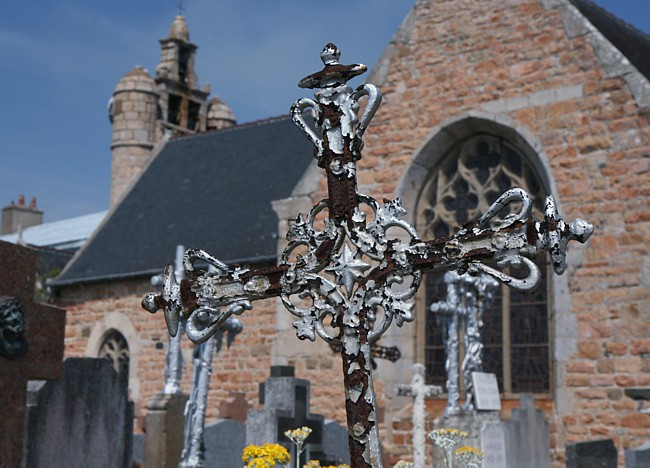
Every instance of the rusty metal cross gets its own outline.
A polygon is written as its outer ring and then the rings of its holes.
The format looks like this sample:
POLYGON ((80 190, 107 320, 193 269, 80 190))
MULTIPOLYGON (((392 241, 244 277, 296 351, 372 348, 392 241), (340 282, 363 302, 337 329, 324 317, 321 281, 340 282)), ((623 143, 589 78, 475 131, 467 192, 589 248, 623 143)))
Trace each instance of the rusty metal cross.
POLYGON ((300 81, 299 87, 315 89, 315 99, 301 98, 291 108, 292 118, 314 145, 317 163, 327 174, 328 198, 318 202, 306 216, 300 215, 289 223, 288 244, 277 267, 258 269, 228 265, 202 250, 190 249, 185 252, 184 267, 187 277, 177 284, 172 265, 165 268, 162 294, 148 294, 143 300, 143 307, 153 314, 162 308, 170 334, 177 334, 180 312, 187 318, 186 333, 195 342, 205 341, 218 330, 230 316, 252 308, 252 301, 280 296, 285 307, 298 319, 293 322, 298 338, 315 340, 316 334, 326 341, 340 340, 351 462, 353 468, 382 467, 371 367, 371 347, 388 329, 394 320, 399 326, 414 319, 412 300, 420 284, 424 270, 450 269, 469 274, 486 273, 518 290, 532 290, 539 282, 539 270, 529 258, 545 250, 550 252, 554 269, 560 275, 565 269, 565 247, 569 240, 586 241, 593 231, 592 225, 579 219, 567 225, 559 216, 552 197, 547 198, 544 220, 537 221, 531 217, 532 199, 521 189, 510 190, 499 197, 479 220, 460 229, 453 236, 427 241, 420 240, 414 228, 400 218, 405 212, 398 200, 384 202, 383 206, 371 197, 357 192, 356 163, 361 157, 364 133, 381 101, 381 93, 375 85, 365 84, 353 90, 346 81, 367 71, 362 64, 344 65, 339 63, 340 50, 333 44, 327 44, 320 55, 325 67, 300 81), (529 274, 524 278, 515 278, 483 263, 495 259, 499 268, 514 264, 526 265, 529 274), (515 202, 519 210, 501 219, 496 215, 515 202), (360 100, 367 96, 365 109, 359 118, 360 100), (308 124, 304 117, 311 112, 316 128, 308 124))

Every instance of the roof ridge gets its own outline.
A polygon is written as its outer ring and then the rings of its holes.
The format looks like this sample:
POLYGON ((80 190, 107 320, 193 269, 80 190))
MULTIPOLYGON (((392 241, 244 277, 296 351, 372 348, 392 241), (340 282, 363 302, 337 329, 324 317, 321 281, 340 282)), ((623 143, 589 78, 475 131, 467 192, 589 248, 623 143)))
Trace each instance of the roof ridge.
POLYGON ((592 0, 569 0, 573 5, 577 7, 581 3, 586 4, 602 13, 603 13, 615 22, 624 27, 632 32, 637 33, 642 36, 647 40, 650 41, 650 35, 632 24, 621 18, 616 15, 605 8, 599 5, 592 0))
POLYGON ((650 35, 634 26, 590 0, 567 0, 601 34, 643 75, 650 80, 650 35))
POLYGON ((177 135, 168 140, 171 142, 191 138, 195 138, 214 135, 214 134, 218 134, 232 132, 248 128, 278 122, 286 119, 290 117, 288 113, 283 115, 265 118, 247 122, 230 127, 219 129, 210 130, 203 132, 191 134, 177 135))

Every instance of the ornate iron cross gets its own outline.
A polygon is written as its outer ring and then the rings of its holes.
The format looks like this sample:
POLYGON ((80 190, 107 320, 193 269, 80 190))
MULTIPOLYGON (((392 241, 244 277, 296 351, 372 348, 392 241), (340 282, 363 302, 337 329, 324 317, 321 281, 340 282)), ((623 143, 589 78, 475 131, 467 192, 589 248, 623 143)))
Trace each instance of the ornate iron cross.
POLYGON ((459 377, 462 371, 465 386, 466 398, 461 410, 470 410, 474 409, 473 385, 471 376, 473 372, 482 372, 483 343, 482 334, 483 322, 482 318, 484 309, 490 306, 495 291, 499 285, 493 278, 483 274, 473 276, 459 275, 454 271, 448 271, 443 278, 447 286, 447 300, 431 304, 430 311, 437 315, 437 321, 442 333, 446 356, 445 367, 447 374, 446 386, 448 397, 448 402, 444 415, 448 416, 459 411, 458 402, 460 395, 459 377), (463 335, 465 348, 463 363, 459 365, 460 352, 459 343, 461 328, 465 329, 463 335))
POLYGON ((556 273, 562 273, 565 268, 565 247, 569 240, 585 241, 593 231, 592 225, 580 219, 568 224, 559 218, 553 198, 547 198, 545 217, 541 222, 531 218, 532 199, 522 189, 513 189, 502 195, 478 221, 459 230, 451 237, 420 241, 413 227, 399 218, 405 213, 399 200, 387 201, 382 205, 372 198, 357 192, 356 161, 360 159, 364 133, 381 101, 381 94, 375 86, 365 83, 354 90, 345 83, 368 69, 362 64, 344 65, 339 63, 340 52, 334 44, 327 44, 321 54, 325 67, 300 81, 299 87, 315 89, 315 99, 300 98, 291 108, 291 117, 313 143, 318 164, 327 174, 328 198, 317 203, 306 216, 300 215, 289 223, 288 244, 277 267, 258 269, 228 265, 201 250, 190 249, 185 252, 184 268, 188 277, 177 284, 172 265, 165 268, 162 294, 148 294, 143 300, 143 308, 153 313, 162 308, 171 335, 177 332, 180 312, 187 317, 186 333, 195 343, 206 340, 219 329, 230 316, 252 308, 252 301, 280 296, 285 307, 298 318, 293 323, 299 339, 315 340, 316 335, 329 342, 340 338, 351 461, 353 468, 382 467, 371 367, 371 344, 379 339, 394 321, 400 326, 414 319, 412 299, 420 285, 423 271, 443 268, 471 274, 486 273, 520 290, 531 290, 539 280, 539 270, 529 258, 547 249, 550 253, 556 273), (524 278, 514 278, 482 262, 495 259, 499 267, 517 263, 528 267, 529 275, 524 278), (496 222, 497 214, 512 202, 520 202, 519 211, 496 222), (309 111, 315 119, 315 130, 308 125, 304 117, 309 111), (365 110, 359 119, 360 100, 367 97, 365 110), (213 268, 200 268, 199 264, 208 265, 213 268))

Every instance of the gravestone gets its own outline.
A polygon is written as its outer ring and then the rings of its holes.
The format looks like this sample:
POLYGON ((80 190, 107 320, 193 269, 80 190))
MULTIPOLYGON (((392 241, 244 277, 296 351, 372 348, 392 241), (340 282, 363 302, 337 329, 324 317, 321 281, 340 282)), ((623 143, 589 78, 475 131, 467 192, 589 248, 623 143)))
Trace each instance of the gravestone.
MULTIPOLYGON (((487 457, 483 463, 483 468, 508 468, 506 435, 506 431, 503 422, 487 421, 484 425, 481 431, 481 449, 487 457)), ((510 467, 516 467, 517 465, 511 464, 510 467)), ((526 465, 518 465, 521 466, 528 466, 526 465)))
POLYGON ((542 411, 535 409, 534 398, 532 394, 522 393, 520 397, 520 407, 512 410, 512 419, 506 425, 507 430, 506 434, 508 449, 508 462, 510 467, 527 466, 534 468, 550 468, 550 436, 548 423, 544 418, 542 411))
POLYGON ((203 466, 213 468, 225 468, 238 467, 242 465, 242 453, 246 444, 246 428, 244 424, 238 420, 228 419, 222 419, 210 424, 206 425, 204 429, 203 438, 205 446, 205 460, 203 466))
POLYGON ((0 466, 15 467, 20 466, 23 452, 26 405, 27 381, 36 379, 51 380, 60 378, 64 344, 65 310, 34 302, 36 252, 28 248, 0 241, 0 256, 2 268, 0 268, 0 408, 2 408, 2 417, 0 421, 0 466))
POLYGON ((127 387, 108 360, 96 358, 67 358, 63 364, 62 379, 50 382, 34 381, 29 383, 27 418, 25 468, 110 467, 119 468, 131 466, 133 426, 133 405, 128 400, 127 387))
POLYGON ((133 440, 132 463, 132 468, 140 468, 144 466, 144 454, 145 434, 137 433, 133 435, 133 440))
POLYGON ((625 450, 625 468, 639 468, 650 467, 650 442, 647 442, 642 445, 634 449, 625 450))
POLYGON ((233 392, 231 391, 228 397, 223 399, 219 406, 219 413, 220 419, 233 419, 245 423, 246 421, 249 405, 246 399, 245 393, 241 392, 233 392))
POLYGON ((170 394, 161 393, 154 396, 149 402, 145 425, 144 454, 144 468, 176 468, 180 460, 183 447, 184 425, 184 411, 188 397, 182 393, 170 394))
POLYGON ((568 443, 566 447, 566 464, 567 468, 617 468, 617 450, 612 439, 605 439, 603 440, 574 443, 568 443))
POLYGON ((307 426, 311 428, 312 432, 306 440, 303 460, 317 459, 323 462, 325 457, 322 446, 324 416, 310 413, 310 384, 308 380, 294 378, 294 368, 289 366, 272 366, 270 378, 260 385, 259 402, 264 405, 264 409, 254 409, 248 410, 246 430, 246 445, 261 445, 267 443, 277 443, 283 445, 293 454, 293 443, 284 435, 285 431, 307 426))
POLYGON ((322 459, 320 459, 322 466, 346 464, 350 465, 350 456, 348 442, 348 436, 347 429, 334 420, 326 420, 323 427, 322 459))

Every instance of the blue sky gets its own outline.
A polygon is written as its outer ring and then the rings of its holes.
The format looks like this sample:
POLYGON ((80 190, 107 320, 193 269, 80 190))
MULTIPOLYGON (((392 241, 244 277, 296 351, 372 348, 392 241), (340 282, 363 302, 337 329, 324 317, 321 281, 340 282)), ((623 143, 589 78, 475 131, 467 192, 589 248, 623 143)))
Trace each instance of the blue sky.
MULTIPOLYGON (((107 103, 119 79, 137 64, 153 72, 160 58, 158 39, 166 37, 177 8, 178 0, 118 0, 104 1, 72 0, 27 0, 4 2, 0 23, 0 104, 0 205, 5 206, 22 194, 28 199, 37 196, 38 207, 45 211, 45 221, 53 221, 107 209, 110 183, 110 146, 111 130, 107 115, 107 103)), ((296 86, 297 80, 321 67, 317 54, 326 42, 334 42, 342 49, 342 62, 360 62, 372 66, 415 0, 330 1, 331 15, 324 15, 323 3, 292 0, 257 1, 249 0, 184 0, 184 13, 190 29, 191 41, 199 46, 196 63, 200 85, 210 83, 213 91, 231 106, 239 123, 285 114, 293 101, 307 94, 296 86)), ((595 0, 598 4, 642 30, 650 34, 650 0, 595 0)))

